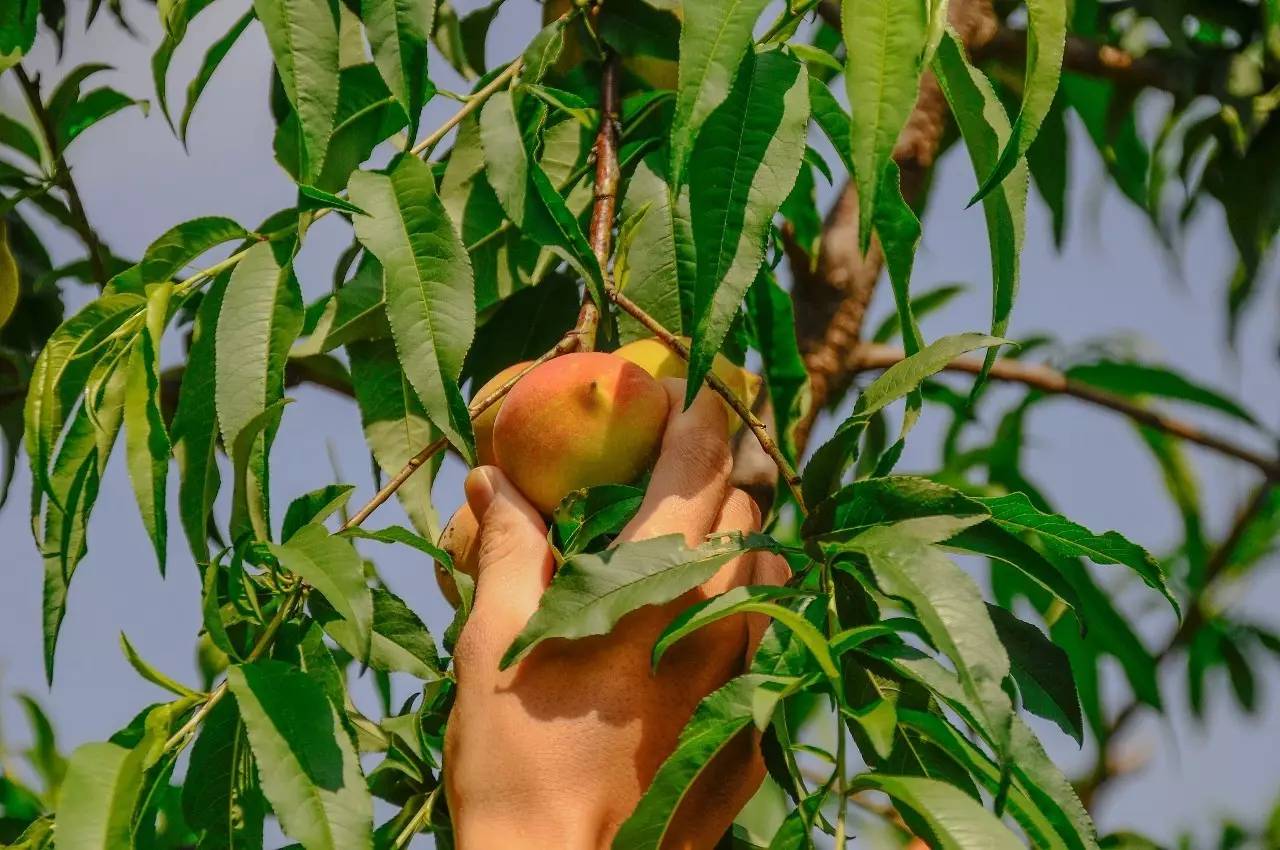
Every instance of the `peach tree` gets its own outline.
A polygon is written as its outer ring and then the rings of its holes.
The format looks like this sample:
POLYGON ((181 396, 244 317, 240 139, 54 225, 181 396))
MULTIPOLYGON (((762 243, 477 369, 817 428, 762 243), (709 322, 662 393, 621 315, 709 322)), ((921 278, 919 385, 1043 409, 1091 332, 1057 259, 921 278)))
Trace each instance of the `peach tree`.
MULTIPOLYGON (((602 634, 637 607, 675 600, 740 551, 781 552, 795 571, 787 588, 743 587, 687 609, 656 643, 653 662, 685 635, 729 615, 764 614, 773 622, 751 665, 700 705, 613 846, 659 847, 682 797, 717 750, 748 726, 760 731, 771 783, 788 806, 766 829, 748 817, 723 839, 728 847, 846 846, 856 805, 936 848, 1099 848, 1088 806, 1114 773, 1109 746, 1141 706, 1160 708, 1159 663, 1186 658, 1195 700, 1209 674, 1226 669, 1241 705, 1252 707, 1256 650, 1280 647, 1276 634, 1211 603, 1217 583, 1261 564, 1279 529, 1278 461, 1162 410, 1172 400, 1260 429, 1250 412, 1225 394, 1155 364, 1096 352, 1048 365, 1027 358, 1040 341, 1010 337, 1029 191, 1034 186, 1064 240, 1070 121, 1082 124, 1110 180, 1171 239, 1202 204, 1219 204, 1240 261, 1221 287, 1229 327, 1256 295, 1280 217, 1280 6, 1274 1, 934 0, 547 0, 523 51, 488 65, 490 27, 506 0, 465 10, 441 0, 159 0, 163 37, 152 57, 154 93, 96 85, 101 64, 33 71, 32 44, 65 38, 68 11, 60 0, 8 0, 0 5, 0 68, 26 103, 0 119, 0 404, 9 483, 21 443, 31 470, 30 523, 44 565, 43 660, 51 681, 70 583, 88 550, 87 525, 115 444, 163 572, 169 534, 183 534, 202 581, 202 623, 192 623, 208 681, 187 685, 123 646, 138 675, 172 693, 104 742, 85 744, 63 759, 34 701, 36 783, 0 773, 0 840, 21 848, 261 847, 267 818, 307 850, 406 847, 419 833, 452 847, 441 746, 455 691, 449 651, 470 607, 471 581, 441 548, 431 486, 443 451, 475 462, 474 418, 502 400, 520 375, 483 394, 474 391, 508 366, 655 337, 687 363, 690 397, 708 383, 745 423, 736 439, 747 485, 766 509, 766 532, 688 547, 674 539, 610 545, 639 502, 633 481, 573 493, 554 513, 560 569, 507 659, 544 642, 602 634), (184 141, 202 92, 247 30, 261 28, 270 51, 274 153, 297 202, 257 223, 210 215, 173 225, 137 257, 117 257, 89 222, 68 162, 100 123, 143 102, 184 141), (1056 396, 1105 407, 1132 420, 1165 470, 1187 531, 1182 545, 1157 557, 1116 530, 1091 530, 1062 515, 1019 465, 1025 415, 1056 396), (935 160, 947 154, 971 160, 990 246, 990 324, 967 333, 927 340, 916 319, 951 303, 955 287, 918 291, 911 278, 935 160), (376 494, 355 509, 352 484, 326 482, 273 506, 271 450, 294 386, 309 381, 352 397, 379 477, 376 494), (380 546, 410 547, 448 572, 459 594, 455 621, 429 627, 370 566, 380 546), (1187 445, 1233 457, 1261 480, 1227 536, 1209 539, 1183 453, 1187 445), (292 262, 319 218, 341 218, 350 237, 324 297, 307 301, 292 262), (1163 648, 1149 649, 1108 587, 1124 575, 1181 612, 1181 624, 1163 648), (348 698, 352 679, 395 675, 421 683, 412 699, 369 717, 348 698), (1048 756, 1027 715, 1098 751, 1097 769, 1073 782, 1048 756), (935 469, 895 471, 914 424, 925 415, 950 421, 935 469), (718 354, 761 374, 765 391, 747 400, 710 368, 718 354), (991 435, 978 426, 993 380, 1025 390, 991 435), (206 51, 179 112, 168 69, 178 49, 206 51), (49 227, 68 230, 84 254, 59 264, 43 244, 49 227), (882 271, 896 310, 875 328, 863 320, 882 271), (199 15, 214 2, 243 11, 227 32, 209 32, 199 15), (399 498, 412 527, 377 522, 378 507, 399 498), (454 107, 437 127, 421 121, 431 100, 454 107), (181 339, 181 359, 161 363, 164 338, 181 339), (1123 672, 1120 692, 1098 670, 1115 662, 1123 672), (990 564, 980 581, 955 556, 990 564)), ((91 0, 88 26, 129 26, 122 0, 91 0)), ((1145 846, 1134 836, 1111 836, 1106 846, 1145 846)))

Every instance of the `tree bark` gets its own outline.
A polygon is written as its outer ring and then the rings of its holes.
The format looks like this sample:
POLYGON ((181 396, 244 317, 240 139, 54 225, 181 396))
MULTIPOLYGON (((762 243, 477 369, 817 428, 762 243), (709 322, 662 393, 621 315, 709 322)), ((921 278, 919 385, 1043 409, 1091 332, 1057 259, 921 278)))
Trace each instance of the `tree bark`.
MULTIPOLYGON (((838 401, 849 388, 856 366, 856 353, 867 308, 881 273, 884 257, 876 239, 864 256, 858 246, 858 197, 853 182, 847 183, 825 222, 819 255, 815 264, 799 245, 787 245, 794 281, 792 293, 799 345, 810 377, 811 406, 796 428, 797 447, 803 452, 815 419, 828 404, 838 401)), ((950 111, 934 74, 927 71, 922 80, 917 102, 895 148, 894 157, 901 171, 903 195, 909 204, 919 206, 950 119, 950 111)), ((952 0, 949 7, 950 22, 970 51, 979 50, 995 37, 1000 25, 989 0, 952 0)))

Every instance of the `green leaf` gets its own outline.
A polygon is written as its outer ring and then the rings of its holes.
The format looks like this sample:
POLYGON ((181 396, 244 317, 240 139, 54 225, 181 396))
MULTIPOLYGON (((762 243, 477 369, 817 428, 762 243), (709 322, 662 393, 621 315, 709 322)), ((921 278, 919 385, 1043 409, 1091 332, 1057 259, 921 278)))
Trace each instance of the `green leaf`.
POLYGON ((188 544, 196 561, 203 564, 209 560, 209 524, 212 506, 220 487, 220 474, 216 458, 219 427, 216 410, 216 328, 230 274, 223 274, 213 281, 204 292, 193 324, 191 342, 171 428, 173 453, 178 463, 180 477, 179 494, 179 513, 188 544))
POLYGON ((725 100, 737 75, 739 66, 752 44, 753 27, 767 4, 766 0, 706 0, 685 7, 680 36, 678 87, 670 140, 671 184, 678 191, 685 181, 685 168, 702 127, 712 112, 725 100))
POLYGON ((37 520, 41 494, 49 489, 49 468, 55 443, 77 398, 84 388, 93 364, 85 355, 94 351, 125 322, 140 314, 145 306, 145 298, 135 294, 109 294, 94 300, 60 325, 47 341, 32 370, 24 412, 25 440, 33 478, 33 522, 37 520))
POLYGON ((1068 378, 1103 390, 1131 397, 1153 396, 1196 404, 1217 411, 1257 427, 1258 422, 1241 404, 1209 387, 1192 381, 1170 369, 1134 362, 1102 360, 1072 367, 1065 373, 1068 378))
POLYGON ((354 485, 340 484, 331 484, 300 496, 292 501, 286 511, 281 530, 281 542, 287 542, 300 529, 310 523, 322 523, 332 514, 345 508, 354 490, 354 485))
MULTIPOLYGON (((997 794, 1002 786, 1001 770, 986 754, 939 716, 921 711, 905 710, 900 714, 904 726, 924 737, 953 759, 958 765, 978 779, 990 794, 997 794)), ((1033 846, 1050 850, 1077 850, 1084 847, 1096 847, 1090 833, 1080 836, 1070 829, 1061 836, 1054 825, 1027 792, 1020 778, 1015 778, 1008 791, 1007 807, 1010 814, 1026 832, 1033 846)))
POLYGON ((230 241, 247 239, 251 235, 233 219, 217 216, 207 216, 193 219, 174 226, 150 244, 137 268, 139 283, 143 285, 170 281, 188 264, 216 246, 230 241))
POLYGON ((416 136, 418 121, 429 92, 427 41, 433 29, 435 13, 435 0, 361 0, 360 16, 368 36, 375 64, 387 86, 402 106, 410 121, 409 136, 411 143, 416 136))
POLYGON ((138 105, 146 111, 147 105, 145 101, 138 101, 114 89, 103 87, 89 92, 68 107, 58 115, 55 131, 59 151, 65 150, 82 132, 97 123, 131 106, 138 105))
POLYGON ((1071 675, 1069 658, 1064 650, 1056 645, 1035 626, 1020 619, 999 606, 988 605, 988 612, 1002 642, 1009 654, 1013 676, 1023 700, 1026 710, 1052 721, 1082 746, 1084 732, 1079 699, 1071 675))
POLYGON ((961 531, 941 544, 944 548, 976 553, 1013 567, 1072 609, 1086 626, 1084 609, 1076 590, 1058 568, 1035 549, 1013 534, 993 522, 984 522, 961 531))
MULTIPOLYGON (((215 341, 215 402, 224 445, 233 447, 247 423, 283 397, 285 363, 289 349, 302 327, 301 293, 291 265, 280 266, 273 244, 264 242, 253 245, 231 274, 218 318, 215 341)), ((248 463, 245 493, 253 530, 264 540, 269 533, 269 495, 267 458, 277 427, 270 423, 255 440, 248 463)), ((247 528, 233 525, 232 534, 238 537, 247 528)))
POLYGON ((353 215, 370 215, 366 211, 333 193, 307 185, 299 185, 299 209, 308 210, 329 209, 353 215))
POLYGON ((20 285, 18 266, 9 245, 7 235, 7 223, 0 221, 0 328, 4 327, 13 314, 19 297, 20 285))
POLYGON ((109 742, 83 744, 73 752, 59 796, 55 824, 58 847, 68 850, 129 850, 133 849, 132 818, 142 788, 145 751, 142 746, 132 749, 109 742))
POLYGON ((979 500, 991 510, 994 523, 1014 533, 1032 532, 1049 550, 1062 557, 1084 557, 1100 565, 1117 564, 1127 566, 1140 576, 1147 585, 1162 593, 1175 610, 1179 612, 1179 605, 1167 585, 1160 564, 1144 549, 1128 540, 1116 531, 1108 531, 1099 535, 1059 515, 1039 511, 1023 493, 1013 493, 1005 496, 984 498, 979 500))
POLYGON ((602 485, 571 493, 555 510, 552 517, 557 539, 564 542, 557 549, 563 559, 586 551, 593 541, 605 534, 617 534, 635 515, 643 499, 644 492, 641 488, 628 485, 602 485))
POLYGON ((603 276, 598 259, 589 245, 578 221, 539 163, 531 157, 517 119, 511 91, 500 91, 491 96, 481 111, 480 130, 487 180, 506 215, 525 236, 539 245, 550 249, 569 263, 585 280, 598 304, 603 304, 603 276))
POLYGON ((725 746, 752 723, 761 707, 756 703, 763 698, 765 715, 771 715, 777 702, 776 692, 763 686, 784 681, 776 677, 748 674, 733 679, 702 700, 678 739, 675 749, 662 765, 632 814, 621 826, 611 846, 617 850, 643 850, 662 846, 677 809, 703 770, 725 746))
MULTIPOLYGON (((1027 4, 1027 55, 1022 104, 1008 139, 1004 143, 996 163, 981 180, 981 186, 970 203, 974 203, 988 194, 1000 183, 1015 172, 1040 130, 1042 124, 1052 108, 1061 75, 1067 30, 1068 5, 1058 0, 1030 0, 1027 4)), ((1025 181, 1025 175, 1017 179, 1025 181)))
POLYGON ((780 287, 772 274, 760 274, 748 294, 748 305, 762 361, 762 371, 774 413, 775 424, 784 456, 795 462, 794 424, 802 418, 808 403, 808 375, 796 336, 794 312, 789 294, 780 287))
MULTIPOLYGON (((77 566, 87 552, 86 524, 98 494, 99 482, 123 419, 124 370, 113 368, 107 360, 108 373, 100 379, 102 386, 79 408, 68 429, 46 481, 49 497, 42 526, 32 521, 44 560, 43 627, 46 676, 52 680, 56 642, 65 611, 69 584, 77 566)), ((40 492, 33 489, 33 517, 38 515, 40 492)))
POLYGON ((855 481, 815 507, 805 521, 802 532, 806 539, 827 543, 851 539, 871 528, 888 525, 908 526, 918 535, 934 540, 946 539, 971 526, 984 521, 991 515, 982 504, 958 491, 925 478, 910 476, 873 477, 855 481))
POLYGON ((149 288, 147 326, 136 338, 129 359, 124 395, 124 409, 127 466, 135 497, 142 514, 143 523, 152 542, 162 575, 165 571, 167 542, 166 490, 171 446, 161 409, 158 357, 161 333, 166 322, 172 284, 164 283, 149 288))
MULTIPOLYGON (((156 97, 166 122, 172 131, 173 127, 167 96, 167 81, 168 71, 174 54, 184 39, 191 21, 211 4, 212 0, 173 0, 163 4, 157 4, 163 29, 163 37, 151 60, 151 69, 156 92, 156 97)), ((252 20, 252 12, 247 16, 252 20)))
POLYGON ((775 603, 777 600, 812 595, 805 589, 771 586, 742 586, 695 604, 678 614, 664 630, 654 645, 651 657, 652 665, 656 671, 661 658, 671 646, 700 628, 728 617, 744 613, 764 614, 791 630, 808 648, 828 676, 835 680, 839 675, 825 638, 798 613, 775 603))
POLYGON ((787 54, 777 50, 747 54, 728 96, 707 118, 693 150, 699 165, 689 173, 689 199, 697 272, 693 310, 694 316, 686 405, 691 404, 718 351, 746 293, 764 260, 765 239, 773 216, 790 193, 801 164, 809 115, 807 73, 802 63, 787 54))
POLYGON ((270 544, 270 550, 283 568, 300 577, 324 597, 329 604, 350 625, 356 658, 364 660, 369 658, 373 617, 373 601, 365 579, 363 563, 351 543, 341 536, 332 535, 321 525, 313 523, 302 527, 284 544, 270 544))
POLYGON ((929 11, 924 0, 845 0, 841 5, 841 21, 847 56, 845 71, 846 84, 852 116, 850 142, 860 212, 859 237, 863 252, 869 248, 873 218, 878 208, 880 183, 898 138, 916 101, 929 22, 929 11))
MULTIPOLYGON (((376 670, 407 673, 425 682, 440 679, 440 659, 434 642, 426 627, 413 611, 400 599, 382 588, 374 588, 372 592, 373 612, 369 665, 376 670)), ((309 606, 327 634, 355 657, 360 657, 357 636, 350 622, 339 617, 336 612, 325 603, 313 599, 309 606)))
POLYGON ((287 835, 298 840, 306 850, 359 850, 372 847, 372 805, 355 751, 338 715, 321 686, 302 672, 277 661, 263 661, 230 667, 226 679, 238 705, 257 764, 263 791, 287 835))
MULTIPOLYGON (((941 286, 912 298, 910 302, 911 312, 917 320, 946 306, 956 297, 964 293, 967 287, 962 284, 951 284, 941 286)), ((902 332, 901 314, 896 312, 889 315, 876 327, 871 337, 872 342, 883 344, 891 342, 894 337, 902 332)))
POLYGON ((436 191, 431 168, 414 156, 402 156, 384 173, 354 172, 348 190, 352 201, 370 212, 369 216, 356 216, 354 223, 358 239, 382 262, 388 315, 400 361, 430 420, 470 464, 475 454, 469 416, 457 383, 475 328, 474 280, 465 249, 451 223, 436 191))
POLYGON ((1139 133, 1134 112, 1128 104, 1129 95, 1107 80, 1067 73, 1062 76, 1061 87, 1069 105, 1078 115, 1115 183, 1122 193, 1143 210, 1148 209, 1150 194, 1149 180, 1151 152, 1139 133))
MULTIPOLYGON (((676 240, 677 205, 665 180, 666 165, 662 153, 652 153, 639 163, 627 184, 622 204, 622 215, 627 221, 639 215, 624 255, 620 244, 618 262, 624 265, 625 275, 615 272, 616 283, 629 298, 673 333, 684 336, 682 293, 692 293, 696 276, 696 259, 689 240, 676 240)), ((621 314, 618 319, 620 340, 624 343, 651 336, 650 332, 627 314, 621 314)), ((687 205, 687 195, 682 195, 683 203, 687 205)))
POLYGON ((488 4, 472 10, 460 18, 448 0, 440 0, 432 39, 446 60, 467 80, 473 80, 485 73, 485 46, 489 27, 505 0, 493 0, 488 4))
POLYGON ((33 45, 36 33, 37 17, 40 7, 38 0, 20 0, 16 3, 6 3, 0 10, 0 72, 7 70, 20 61, 22 57, 33 45))
POLYGON ((200 838, 198 846, 205 850, 262 850, 262 833, 265 808, 245 729, 234 700, 222 700, 209 712, 195 741, 182 791, 182 809, 186 822, 200 838))
MULTIPOLYGON (((252 9, 236 20, 225 34, 211 44, 204 57, 198 72, 188 84, 185 103, 179 126, 179 138, 186 144, 188 137, 190 123, 196 107, 204 90, 226 56, 255 17, 252 9)), ((168 113, 166 105, 165 112, 167 119, 168 113)))
POLYGON ((580 554, 562 563, 540 601, 539 607, 505 653, 500 664, 504 670, 529 653, 536 645, 550 638, 575 638, 608 633, 623 616, 640 606, 667 603, 710 578, 721 566, 746 551, 771 547, 773 542, 763 536, 720 535, 715 539, 689 549, 678 534, 626 543, 597 554, 580 554))
MULTIPOLYGON (((934 56, 934 70, 958 123, 976 173, 993 175, 1003 172, 998 191, 990 191, 982 197, 990 246, 993 276, 992 335, 1006 333, 1019 282, 1021 252, 1025 231, 1026 200, 1028 184, 1027 169, 1019 151, 1010 164, 1001 159, 1001 150, 1018 150, 1010 145, 1013 138, 1007 115, 988 78, 970 64, 962 45, 953 33, 947 32, 934 56)), ((983 369, 974 385, 975 395, 983 383, 997 352, 993 348, 985 358, 983 369)))
POLYGON ((257 455, 256 448, 264 434, 277 431, 285 407, 294 400, 286 398, 274 402, 265 409, 248 420, 232 445, 230 453, 233 470, 233 491, 230 524, 233 536, 237 541, 249 535, 259 540, 265 541, 271 538, 269 516, 254 496, 252 490, 255 478, 251 468, 257 455))
POLYGON ((254 9, 265 30, 269 46, 286 95, 297 114, 301 130, 301 171, 309 184, 315 184, 322 170, 338 113, 339 89, 339 50, 337 9, 326 0, 254 0, 254 9))
POLYGON ((1055 246, 1061 251, 1066 236, 1068 189, 1070 175, 1071 151, 1066 119, 1066 96, 1064 91, 1060 91, 1047 114, 1034 143, 1028 149, 1026 154, 1030 176, 1051 214, 1051 223, 1055 246))
POLYGON ((340 72, 337 114, 322 169, 315 175, 306 175, 305 160, 301 157, 302 131, 297 114, 290 110, 279 124, 273 144, 277 160, 298 184, 312 186, 326 192, 335 193, 345 188, 352 172, 370 157, 378 145, 406 126, 407 117, 371 62, 342 68, 340 72))
MULTIPOLYGON (((1069 781, 1048 757, 1038 739, 1020 718, 1013 717, 1010 738, 1010 759, 1001 769, 1001 786, 1015 784, 1022 788, 1052 823, 1059 835, 1076 848, 1094 848, 1094 829, 1089 817, 1069 781)), ((909 657, 914 651, 907 649, 905 654, 888 662, 896 669, 924 684, 935 696, 960 715, 968 725, 981 728, 975 720, 979 712, 953 673, 934 660, 923 656, 909 657)))
POLYGON ((1010 661, 996 634, 978 588, 971 578, 935 547, 898 529, 880 527, 868 531, 848 543, 849 548, 864 554, 882 591, 909 604, 936 647, 950 659, 973 707, 984 735, 991 741, 1003 763, 1008 757, 1013 708, 1002 684, 1010 672, 1010 661))
POLYGON ((0 115, 0 145, 4 145, 22 154, 36 164, 41 164, 43 160, 40 146, 31 130, 24 124, 7 115, 0 115))
POLYGON ((930 844, 940 850, 1016 850, 1023 846, 998 818, 962 791, 940 780, 917 777, 865 774, 854 778, 850 785, 851 790, 874 790, 887 794, 896 804, 909 810, 925 823, 932 833, 930 844))
MULTIPOLYGON (((439 432, 433 428, 400 365, 394 346, 389 339, 348 343, 347 348, 355 392, 365 438, 379 469, 388 476, 398 473, 410 459, 439 436, 439 432)), ((417 532, 434 540, 440 532, 440 523, 431 500, 431 487, 440 463, 438 456, 414 474, 398 489, 396 495, 417 532)))
POLYGON ((850 460, 856 456, 858 442, 872 416, 890 404, 914 391, 929 377, 945 368, 956 357, 973 350, 1005 344, 1007 340, 980 334, 968 333, 942 337, 918 352, 893 365, 862 392, 849 419, 840 425, 831 439, 816 450, 805 468, 803 485, 806 502, 815 505, 836 490, 850 460))
POLYGON ((142 678, 154 684, 179 696, 188 697, 200 697, 197 692, 156 669, 142 658, 129 641, 125 633, 121 631, 120 636, 121 646, 126 658, 130 664, 142 678))

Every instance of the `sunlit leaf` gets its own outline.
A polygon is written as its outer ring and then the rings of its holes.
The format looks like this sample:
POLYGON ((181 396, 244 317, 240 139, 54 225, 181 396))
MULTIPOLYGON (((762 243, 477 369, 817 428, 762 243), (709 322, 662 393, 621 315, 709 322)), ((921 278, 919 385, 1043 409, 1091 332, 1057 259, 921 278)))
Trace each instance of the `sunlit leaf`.
POLYGON ((350 626, 356 658, 364 660, 369 657, 371 634, 374 613, 371 594, 365 580, 363 563, 350 542, 340 536, 332 535, 320 524, 310 524, 301 528, 284 544, 271 544, 270 549, 282 567, 307 582, 315 591, 320 593, 330 605, 350 626))
POLYGON ((474 335, 475 315, 474 282, 468 257, 437 194, 430 168, 414 156, 399 157, 387 173, 355 172, 349 186, 351 200, 370 213, 353 220, 358 238, 382 263, 388 315, 401 365, 433 425, 469 460, 473 458, 473 440, 469 417, 457 383, 465 355, 474 335))

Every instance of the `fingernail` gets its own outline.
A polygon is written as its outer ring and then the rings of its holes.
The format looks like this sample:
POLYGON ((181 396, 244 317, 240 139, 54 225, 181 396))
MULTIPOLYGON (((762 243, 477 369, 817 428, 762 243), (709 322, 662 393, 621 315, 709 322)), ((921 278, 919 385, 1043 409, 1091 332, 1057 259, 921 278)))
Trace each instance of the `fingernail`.
POLYGON ((469 506, 476 517, 481 518, 487 510, 496 493, 496 487, 491 469, 487 467, 477 467, 468 474, 464 484, 464 491, 469 506))

